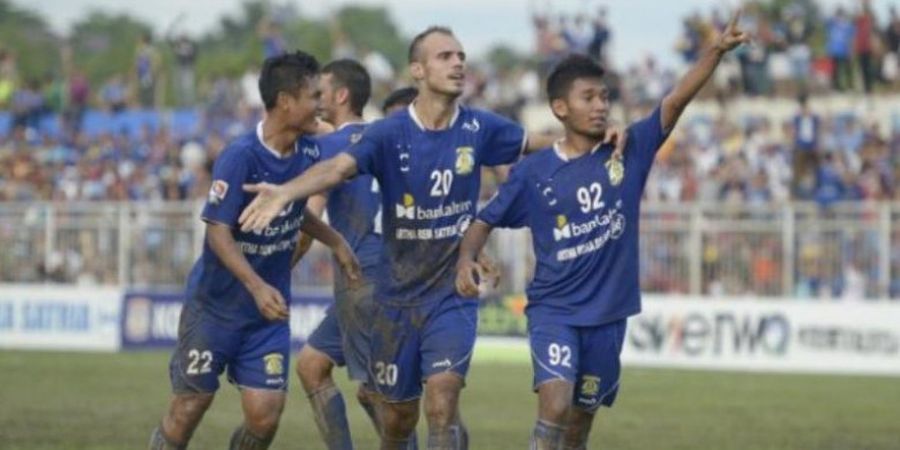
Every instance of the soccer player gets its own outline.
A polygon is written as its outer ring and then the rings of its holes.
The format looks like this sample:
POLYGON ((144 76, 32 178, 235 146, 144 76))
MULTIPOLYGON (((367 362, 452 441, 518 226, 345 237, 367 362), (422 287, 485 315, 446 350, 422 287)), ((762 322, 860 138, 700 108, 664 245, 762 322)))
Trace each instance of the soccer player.
POLYGON ((457 270, 457 288, 464 297, 478 292, 474 273, 480 269, 475 259, 493 227, 530 227, 536 260, 535 277, 527 289, 528 303, 526 310, 534 374, 534 388, 539 397, 539 412, 532 436, 531 449, 585 449, 594 414, 601 405, 612 406, 618 392, 622 343, 625 336, 626 318, 640 311, 638 248, 638 221, 642 192, 656 153, 676 123, 684 109, 714 71, 723 55, 748 38, 736 28, 736 18, 650 116, 631 125, 622 161, 611 157, 612 148, 601 143, 609 109, 603 69, 587 56, 571 56, 561 62, 548 77, 547 92, 552 112, 565 127, 565 137, 548 150, 529 156, 515 166, 509 178, 466 233, 462 243, 457 270))
POLYGON ((513 122, 489 112, 458 105, 465 81, 465 53, 450 29, 434 26, 414 37, 408 52, 409 70, 420 92, 411 106, 369 126, 352 148, 311 168, 308 172, 284 185, 259 184, 245 187, 259 195, 241 214, 242 229, 264 228, 287 202, 332 188, 357 174, 374 175, 382 190, 384 245, 378 269, 375 294, 377 309, 372 318, 372 348, 369 368, 377 390, 385 399, 379 414, 382 425, 382 449, 405 448, 418 419, 420 398, 425 384, 425 413, 429 428, 428 447, 432 449, 467 448, 468 435, 459 418, 458 403, 474 343, 477 323, 477 299, 455 293, 455 267, 460 239, 476 213, 481 167, 509 164, 517 159, 526 145, 525 131, 513 122))
POLYGON ((344 273, 353 281, 361 277, 353 252, 341 236, 314 216, 304 213, 305 200, 285 203, 269 226, 248 233, 237 228, 238 214, 253 198, 241 189, 242 184, 263 181, 284 182, 298 175, 319 160, 319 151, 315 142, 308 137, 315 129, 319 98, 317 60, 308 54, 297 52, 266 59, 260 76, 259 87, 266 109, 266 116, 254 131, 232 141, 217 158, 213 170, 213 183, 202 217, 206 224, 206 240, 202 254, 188 277, 185 305, 180 318, 178 344, 170 362, 170 377, 174 394, 167 413, 152 434, 149 449, 184 449, 211 402, 219 386, 219 377, 227 368, 229 380, 240 389, 245 422, 231 435, 230 449, 267 449, 274 437, 284 404, 287 381, 285 369, 290 348, 289 335, 290 263, 299 230, 330 246, 344 273))
POLYGON ((405 87, 394 90, 386 97, 382 104, 381 110, 383 115, 386 116, 390 115, 395 112, 406 108, 413 102, 418 94, 418 89, 414 87, 405 87))
MULTIPOLYGON (((377 183, 371 175, 361 175, 332 189, 327 195, 318 194, 309 198, 307 209, 318 217, 327 206, 330 223, 349 243, 361 265, 364 281, 360 288, 349 290, 341 278, 336 278, 334 287, 335 303, 327 312, 324 320, 311 335, 297 357, 296 371, 309 398, 321 436, 330 450, 352 449, 352 442, 345 410, 345 402, 332 377, 333 367, 346 365, 350 378, 360 383, 356 397, 379 430, 375 407, 376 397, 368 376, 368 360, 370 343, 369 320, 374 311, 373 285, 381 251, 380 194, 377 183)), ((363 120, 363 110, 370 97, 371 81, 366 69, 356 61, 343 59, 331 62, 322 68, 319 83, 321 92, 320 117, 337 130, 317 139, 323 160, 333 157, 359 140, 367 125, 363 120)), ((415 448, 416 441, 413 435, 410 448, 415 448)), ((303 256, 297 252, 294 259, 303 256)))

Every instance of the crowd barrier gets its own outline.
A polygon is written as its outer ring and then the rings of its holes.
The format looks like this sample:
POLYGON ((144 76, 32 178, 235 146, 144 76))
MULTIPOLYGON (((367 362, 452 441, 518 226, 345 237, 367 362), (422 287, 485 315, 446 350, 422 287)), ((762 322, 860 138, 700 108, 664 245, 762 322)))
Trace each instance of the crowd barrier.
MULTIPOLYGON (((812 303, 774 299, 716 299, 646 295, 643 302, 643 313, 630 319, 622 357, 626 365, 701 369, 887 375, 900 376, 900 304, 867 302, 812 303)), ((137 291, 120 289, 49 286, 6 285, 0 288, 0 348, 102 351, 126 351, 146 349, 170 349, 176 341, 183 296, 179 291, 137 291)), ((479 335, 503 337, 514 346, 523 347, 526 335, 525 298, 518 294, 482 302, 479 335)), ((291 309, 292 344, 299 348, 323 317, 332 300, 326 293, 301 293, 293 295, 291 309)))

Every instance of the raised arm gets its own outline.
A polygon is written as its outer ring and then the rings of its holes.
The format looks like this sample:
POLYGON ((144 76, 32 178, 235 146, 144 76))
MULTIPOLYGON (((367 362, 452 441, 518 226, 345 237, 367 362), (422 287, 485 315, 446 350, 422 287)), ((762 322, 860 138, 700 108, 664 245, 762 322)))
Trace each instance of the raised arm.
POLYGON ((670 93, 663 99, 661 107, 661 123, 664 132, 670 132, 687 106, 713 73, 724 55, 741 44, 749 41, 749 35, 738 29, 737 25, 740 17, 740 10, 734 15, 724 31, 718 36, 714 44, 705 50, 699 59, 681 79, 670 93))
POLYGON ((262 315, 269 320, 287 320, 289 313, 285 300, 279 291, 267 283, 256 273, 237 246, 229 226, 222 224, 208 222, 206 228, 207 241, 211 249, 223 264, 245 287, 252 295, 262 315))
POLYGON ((314 194, 329 190, 345 180, 354 176, 357 172, 357 164, 355 158, 346 153, 342 153, 334 157, 314 165, 299 176, 282 185, 274 185, 266 183, 242 186, 245 191, 252 192, 257 194, 251 203, 244 209, 239 218, 242 231, 247 231, 265 228, 289 202, 301 198, 306 198, 314 194))

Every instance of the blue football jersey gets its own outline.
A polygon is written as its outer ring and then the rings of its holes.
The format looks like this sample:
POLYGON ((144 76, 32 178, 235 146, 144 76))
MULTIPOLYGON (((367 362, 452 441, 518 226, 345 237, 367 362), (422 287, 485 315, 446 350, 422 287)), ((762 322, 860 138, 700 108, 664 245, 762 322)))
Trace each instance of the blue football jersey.
MULTIPOLYGON (((283 157, 262 143, 260 122, 256 132, 247 133, 233 141, 223 150, 214 163, 211 189, 201 217, 206 222, 223 224, 232 228, 232 234, 240 250, 254 270, 261 278, 281 292, 286 301, 290 301, 290 260, 296 245, 306 200, 289 203, 265 230, 242 233, 238 224, 240 214, 254 196, 243 191, 241 185, 266 182, 280 185, 297 176, 319 160, 319 150, 315 141, 305 137, 297 140, 294 154, 283 157)), ((195 264, 188 278, 186 292, 187 306, 201 309, 213 317, 235 327, 265 320, 259 312, 253 298, 244 286, 222 263, 205 240, 201 258, 195 264)))
POLYGON ((556 148, 538 152, 526 158, 513 168, 509 180, 500 187, 497 194, 479 214, 479 220, 495 227, 531 228, 536 263, 534 278, 527 288, 528 304, 525 312, 531 322, 593 327, 641 312, 638 259, 639 213, 642 194, 655 154, 666 138, 661 126, 659 108, 651 115, 629 127, 627 144, 622 162, 611 159, 613 145, 599 146, 589 153, 570 161, 556 148))
POLYGON ((356 159, 359 174, 374 176, 378 180, 382 193, 382 224, 384 244, 376 285, 376 297, 378 301, 401 305, 421 304, 454 295, 455 266, 460 239, 476 213, 480 184, 480 166, 511 164, 521 154, 525 141, 525 131, 517 124, 500 116, 481 110, 459 107, 447 128, 442 130, 426 130, 415 115, 414 108, 410 107, 370 125, 348 152, 356 159))
MULTIPOLYGON (((381 225, 380 220, 381 200, 378 182, 370 175, 361 175, 334 188, 329 192, 326 209, 330 225, 344 237, 354 251, 364 272, 369 272, 377 266, 381 252, 381 225)), ((367 123, 349 123, 334 132, 318 138, 319 146, 323 160, 333 157, 345 150, 360 139, 367 123)))

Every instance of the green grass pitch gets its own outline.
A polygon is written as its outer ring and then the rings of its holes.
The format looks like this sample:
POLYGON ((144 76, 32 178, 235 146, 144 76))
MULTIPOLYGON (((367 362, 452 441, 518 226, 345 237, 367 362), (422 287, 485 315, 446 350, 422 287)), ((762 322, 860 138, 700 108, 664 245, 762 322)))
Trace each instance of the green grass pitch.
MULTIPOLYGON (((785 449, 900 449, 900 380, 894 378, 731 373, 628 368, 624 372, 620 396, 614 409, 601 411, 594 428, 590 449, 785 449)), ((108 354, 0 351, 0 449, 144 449, 151 429, 158 423, 168 401, 167 352, 108 354)), ((472 449, 527 449, 530 430, 535 418, 536 398, 530 391, 531 370, 525 355, 504 353, 482 348, 476 354, 462 401, 463 417, 470 431, 472 449)), ((225 383, 195 436, 191 449, 225 449, 231 431, 240 422, 240 409, 235 389, 225 383)), ((293 378, 288 404, 273 449, 322 449, 306 400, 293 378)), ((374 431, 350 394, 351 388, 342 370, 337 377, 346 395, 354 440, 358 449, 377 449, 374 431)), ((420 420, 420 442, 424 443, 424 420, 420 420)))

